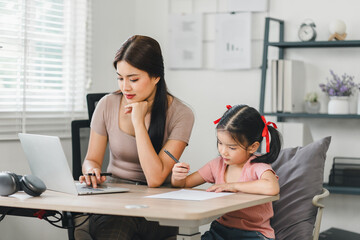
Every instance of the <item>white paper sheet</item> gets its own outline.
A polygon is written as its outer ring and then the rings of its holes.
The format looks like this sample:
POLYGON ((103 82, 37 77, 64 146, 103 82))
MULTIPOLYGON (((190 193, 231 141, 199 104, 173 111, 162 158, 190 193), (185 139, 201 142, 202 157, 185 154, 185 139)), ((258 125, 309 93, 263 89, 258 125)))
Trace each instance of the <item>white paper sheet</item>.
POLYGON ((175 14, 169 17, 170 22, 169 27, 169 55, 170 53, 169 62, 169 67, 173 69, 197 69, 202 67, 202 14, 175 15, 175 14))
POLYGON ((247 12, 242 13, 230 14, 217 14, 215 19, 216 23, 215 55, 215 68, 220 70, 224 70, 247 69, 251 68, 251 13, 247 12))
POLYGON ((24 200, 30 198, 31 198, 33 197, 29 195, 22 191, 18 192, 9 196, 10 197, 16 198, 20 200, 24 200))
POLYGON ((206 200, 214 198, 221 197, 233 194, 235 193, 225 193, 223 192, 219 193, 202 191, 196 190, 191 190, 183 189, 181 190, 175 191, 159 194, 148 196, 145 197, 148 198, 156 198, 167 199, 188 200, 196 200, 194 201, 206 200))

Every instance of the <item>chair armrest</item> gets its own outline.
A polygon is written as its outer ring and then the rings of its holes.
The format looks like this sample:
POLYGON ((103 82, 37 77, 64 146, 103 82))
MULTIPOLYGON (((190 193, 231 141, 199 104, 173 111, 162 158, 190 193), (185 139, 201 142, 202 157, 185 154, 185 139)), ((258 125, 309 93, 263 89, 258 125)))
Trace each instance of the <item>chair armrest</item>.
POLYGON ((318 195, 315 195, 312 200, 312 204, 318 208, 316 219, 313 232, 313 240, 318 240, 319 236, 321 222, 323 209, 325 206, 319 202, 322 200, 322 199, 328 197, 330 194, 328 190, 324 188, 322 189, 322 193, 318 195))
POLYGON ((326 197, 328 197, 330 193, 329 192, 327 189, 323 188, 322 193, 318 195, 315 195, 312 200, 313 205, 317 207, 324 208, 324 205, 319 202, 321 200, 326 197))

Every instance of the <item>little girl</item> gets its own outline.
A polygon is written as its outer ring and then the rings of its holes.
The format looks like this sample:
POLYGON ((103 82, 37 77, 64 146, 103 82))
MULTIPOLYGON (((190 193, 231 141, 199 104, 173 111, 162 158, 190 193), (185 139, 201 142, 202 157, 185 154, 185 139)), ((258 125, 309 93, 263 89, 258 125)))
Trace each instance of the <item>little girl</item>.
MULTIPOLYGON (((188 176, 189 166, 187 163, 178 163, 173 166, 171 183, 174 187, 189 188, 208 182, 216 184, 207 189, 207 191, 218 192, 243 192, 255 194, 276 195, 279 193, 278 177, 272 169, 270 164, 276 160, 281 148, 280 136, 274 123, 266 121, 264 117, 260 115, 258 111, 253 108, 246 105, 237 105, 233 107, 227 105, 228 109, 221 118, 215 121, 217 132, 217 146, 220 156, 214 159, 197 171, 188 176), (266 138, 266 149, 267 153, 263 155, 254 155, 264 137, 266 138), (271 143, 269 140, 269 132, 271 136, 271 143)), ((227 213, 211 223, 210 230, 204 233, 200 239, 204 240, 251 239, 275 239, 274 231, 270 224, 270 219, 273 215, 272 202, 227 213)))

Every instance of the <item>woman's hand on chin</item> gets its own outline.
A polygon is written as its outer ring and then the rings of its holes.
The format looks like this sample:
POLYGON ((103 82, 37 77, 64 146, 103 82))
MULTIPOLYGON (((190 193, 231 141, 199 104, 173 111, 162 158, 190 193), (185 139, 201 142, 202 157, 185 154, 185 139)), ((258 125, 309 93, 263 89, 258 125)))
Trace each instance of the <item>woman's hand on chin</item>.
POLYGON ((140 101, 142 102, 137 102, 129 104, 124 107, 125 111, 125 114, 131 114, 131 118, 134 126, 135 126, 140 123, 143 124, 144 124, 144 120, 149 108, 149 105, 147 101, 140 101))

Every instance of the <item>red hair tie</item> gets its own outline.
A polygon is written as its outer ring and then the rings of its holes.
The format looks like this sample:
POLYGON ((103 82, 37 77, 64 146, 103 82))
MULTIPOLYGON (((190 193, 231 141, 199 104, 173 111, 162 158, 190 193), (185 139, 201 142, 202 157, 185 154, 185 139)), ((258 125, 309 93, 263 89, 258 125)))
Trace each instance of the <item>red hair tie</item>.
MULTIPOLYGON (((222 119, 220 118, 216 120, 212 123, 216 124, 220 122, 219 121, 222 119)), ((233 107, 230 105, 226 105, 226 106, 228 110, 233 107)))
POLYGON ((275 129, 277 129, 277 127, 275 123, 268 121, 270 122, 267 122, 264 116, 261 116, 262 119, 265 125, 263 130, 262 133, 262 137, 265 137, 266 139, 266 152, 268 153, 270 152, 270 148, 269 143, 270 143, 269 136, 268 125, 272 124, 275 129))

